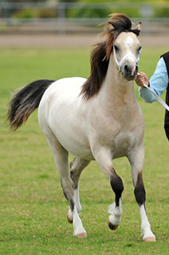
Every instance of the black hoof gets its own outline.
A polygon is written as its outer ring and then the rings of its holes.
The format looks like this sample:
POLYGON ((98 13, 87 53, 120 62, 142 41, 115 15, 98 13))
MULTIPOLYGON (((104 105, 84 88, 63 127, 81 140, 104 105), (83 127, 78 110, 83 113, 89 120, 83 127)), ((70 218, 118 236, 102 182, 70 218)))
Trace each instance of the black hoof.
POLYGON ((118 225, 113 225, 112 223, 108 222, 108 225, 111 230, 116 230, 118 227, 118 225))

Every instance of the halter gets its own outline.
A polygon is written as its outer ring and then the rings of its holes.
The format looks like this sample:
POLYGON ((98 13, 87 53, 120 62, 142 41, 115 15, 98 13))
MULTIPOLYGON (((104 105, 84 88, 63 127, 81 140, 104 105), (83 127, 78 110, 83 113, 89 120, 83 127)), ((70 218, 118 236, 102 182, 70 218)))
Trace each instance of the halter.
POLYGON ((119 62, 116 55, 115 49, 113 49, 114 57, 116 63, 118 67, 119 71, 121 71, 121 68, 122 64, 127 57, 132 57, 134 60, 136 64, 137 65, 139 61, 141 53, 139 55, 137 59, 132 53, 127 53, 119 62))

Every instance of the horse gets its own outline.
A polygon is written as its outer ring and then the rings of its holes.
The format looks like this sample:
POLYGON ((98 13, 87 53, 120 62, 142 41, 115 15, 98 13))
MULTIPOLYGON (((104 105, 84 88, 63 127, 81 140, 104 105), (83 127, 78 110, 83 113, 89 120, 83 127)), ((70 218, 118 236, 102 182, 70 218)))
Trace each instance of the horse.
POLYGON ((40 127, 45 135, 53 155, 56 167, 61 177, 61 185, 65 196, 70 206, 67 216, 68 222, 73 223, 74 235, 79 238, 85 238, 87 234, 79 214, 82 209, 79 193, 79 179, 82 172, 92 160, 96 161, 105 174, 109 179, 111 188, 114 192, 115 196, 115 200, 109 207, 108 227, 112 230, 116 230, 121 221, 122 209, 122 193, 124 188, 122 180, 113 167, 113 159, 121 157, 127 157, 131 167, 135 198, 139 207, 141 220, 141 227, 144 241, 149 242, 155 242, 156 238, 151 229, 145 209, 146 193, 144 186, 142 173, 145 155, 143 138, 144 136, 144 121, 142 112, 137 102, 134 90, 134 80, 138 70, 138 66, 141 50, 141 45, 138 38, 141 28, 141 23, 138 23, 134 29, 130 18, 123 14, 117 13, 111 15, 102 34, 102 38, 93 48, 91 55, 91 72, 87 79, 79 77, 64 78, 57 80, 39 80, 32 82, 15 93, 11 99, 9 105, 8 114, 7 114, 11 129, 15 131, 18 128, 25 122, 33 111, 38 107, 38 118, 40 127), (68 158, 69 153, 73 154, 74 158, 69 167, 68 158))

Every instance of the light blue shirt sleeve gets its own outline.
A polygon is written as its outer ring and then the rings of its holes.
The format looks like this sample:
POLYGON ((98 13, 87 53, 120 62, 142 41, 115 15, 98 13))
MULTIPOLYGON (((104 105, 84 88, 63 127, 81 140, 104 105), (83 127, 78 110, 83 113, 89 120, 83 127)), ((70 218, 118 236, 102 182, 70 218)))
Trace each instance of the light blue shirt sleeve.
MULTIPOLYGON (((163 58, 160 58, 160 59, 157 64, 154 74, 151 77, 149 81, 150 83, 150 87, 158 96, 162 96, 161 95, 168 86, 169 80, 169 79, 165 62, 163 58)), ((139 89, 139 93, 141 97, 142 97, 145 102, 150 103, 151 103, 157 100, 156 98, 148 89, 140 87, 139 89)))

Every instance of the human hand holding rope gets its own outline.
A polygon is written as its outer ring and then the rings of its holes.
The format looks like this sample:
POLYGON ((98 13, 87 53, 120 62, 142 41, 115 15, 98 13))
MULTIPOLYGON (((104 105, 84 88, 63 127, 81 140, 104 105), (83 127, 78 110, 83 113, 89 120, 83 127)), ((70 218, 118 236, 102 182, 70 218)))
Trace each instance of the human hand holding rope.
POLYGON ((148 78, 146 74, 142 72, 138 73, 137 74, 137 75, 135 79, 136 82, 138 86, 146 88, 150 91, 165 108, 168 112, 169 111, 169 107, 156 93, 151 89, 150 88, 150 84, 148 78))
POLYGON ((143 85, 147 85, 149 88, 150 84, 149 86, 149 81, 147 75, 145 73, 141 72, 139 73, 137 73, 137 75, 135 79, 136 82, 138 86, 142 87, 146 87, 143 85))

